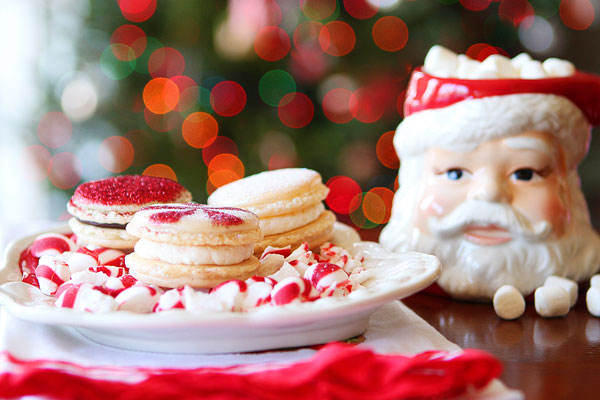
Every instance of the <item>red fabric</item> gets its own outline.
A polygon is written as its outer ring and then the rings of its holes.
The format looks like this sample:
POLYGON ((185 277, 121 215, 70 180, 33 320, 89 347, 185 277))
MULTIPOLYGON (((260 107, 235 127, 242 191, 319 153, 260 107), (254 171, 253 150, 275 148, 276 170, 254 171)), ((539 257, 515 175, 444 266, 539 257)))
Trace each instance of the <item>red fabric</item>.
POLYGON ((578 71, 574 76, 538 79, 487 79, 475 80, 452 78, 443 78, 432 76, 417 68, 412 75, 407 90, 407 94, 404 106, 404 115, 408 116, 413 113, 428 109, 442 108, 467 99, 474 99, 492 96, 529 93, 553 94, 566 97, 579 107, 592 125, 596 126, 600 125, 600 76, 578 71))
POLYGON ((12 367, 12 371, 0 374, 0 397, 10 398, 28 395, 40 395, 58 399, 156 399, 160 398, 191 399, 197 398, 226 400, 247 399, 378 399, 441 399, 459 395, 471 388, 482 388, 501 374, 501 364, 489 354, 476 350, 468 350, 452 353, 437 351, 426 352, 412 357, 376 354, 365 348, 336 343, 325 346, 309 360, 290 365, 270 364, 240 366, 224 368, 172 369, 160 369, 113 367, 88 368, 64 362, 48 361, 23 361, 4 353, 5 363, 12 367), (128 376, 130 383, 123 382, 128 376))

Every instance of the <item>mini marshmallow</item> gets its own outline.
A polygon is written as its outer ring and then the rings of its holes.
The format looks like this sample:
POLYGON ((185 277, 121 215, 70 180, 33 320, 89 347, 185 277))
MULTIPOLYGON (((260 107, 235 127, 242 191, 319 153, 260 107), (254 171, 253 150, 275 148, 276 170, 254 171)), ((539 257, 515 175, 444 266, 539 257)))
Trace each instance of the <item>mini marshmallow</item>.
POLYGON ((495 293, 493 299, 493 306, 496 313, 500 318, 508 320, 519 318, 524 313, 526 304, 523 295, 514 287, 510 285, 503 285, 495 293))
POLYGON ((183 294, 184 288, 175 288, 177 289, 172 289, 165 292, 161 295, 158 302, 155 306, 153 311, 158 312, 169 310, 178 309, 185 309, 185 300, 183 294))
POLYGON ((547 75, 542 65, 542 63, 536 60, 531 60, 523 64, 520 70, 520 74, 521 78, 526 79, 537 79, 546 78, 547 75))
POLYGON ((457 54, 442 46, 438 45, 434 45, 430 49, 427 54, 424 61, 424 70, 429 74, 441 77, 451 77, 455 75, 458 63, 457 54))
POLYGON ((566 315, 570 309, 570 297, 568 292, 564 288, 557 286, 542 286, 535 290, 534 298, 535 308, 539 315, 546 317, 557 317, 566 315))
POLYGON ((519 78, 519 71, 511 64, 511 60, 508 58, 499 54, 492 54, 485 59, 480 65, 478 69, 485 70, 489 71, 493 73, 499 78, 519 78))
POLYGON ((600 289, 600 274, 595 274, 597 275, 593 275, 590 280, 590 286, 593 287, 600 289))
POLYGON ((77 248, 76 244, 64 235, 56 233, 46 233, 48 234, 43 234, 36 237, 30 247, 31 254, 35 257, 40 258, 45 255, 54 256, 67 251, 73 251, 77 248))
POLYGON ((138 286, 133 286, 123 290, 115 298, 119 310, 123 310, 138 313, 148 313, 153 311, 161 296, 160 292, 154 287, 143 285, 138 286))
POLYGON ((53 256, 45 255, 40 258, 38 265, 35 270, 35 274, 37 278, 41 292, 47 295, 51 295, 55 294, 59 286, 70 279, 71 275, 70 270, 67 263, 53 256))
POLYGON ((222 283, 210 290, 209 294, 222 302, 229 311, 241 311, 247 288, 247 284, 243 281, 239 280, 230 280, 222 283))
POLYGON ((511 59, 510 61, 513 66, 516 70, 520 71, 524 65, 528 62, 532 60, 531 56, 529 54, 525 53, 521 53, 511 59))
POLYGON ((597 317, 600 317, 600 288, 592 286, 588 290, 586 294, 586 302, 589 313, 597 317))
POLYGON ((576 71, 574 64, 567 60, 556 58, 547 58, 542 64, 543 67, 547 75, 551 77, 562 77, 574 75, 576 71))
POLYGON ((544 286, 556 286, 561 287, 566 290, 570 297, 570 307, 572 307, 576 304, 578 296, 578 285, 575 281, 562 277, 553 275, 548 277, 547 277, 544 283, 544 286))
POLYGON ((286 278, 291 277, 299 277, 300 273, 295 269, 297 268, 292 267, 289 263, 285 262, 283 265, 276 273, 269 275, 269 277, 277 282, 281 281, 286 278))
POLYGON ((458 56, 458 63, 456 71, 456 77, 462 79, 468 79, 473 76, 475 72, 480 64, 477 60, 474 60, 462 54, 458 56))

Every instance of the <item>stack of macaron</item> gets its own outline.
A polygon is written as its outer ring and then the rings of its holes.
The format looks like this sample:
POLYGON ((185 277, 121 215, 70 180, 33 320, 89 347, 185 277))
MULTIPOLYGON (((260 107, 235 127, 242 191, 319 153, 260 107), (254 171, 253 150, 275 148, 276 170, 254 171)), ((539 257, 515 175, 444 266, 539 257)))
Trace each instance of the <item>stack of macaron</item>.
MULTIPOLYGON (((262 240, 258 217, 250 211, 232 207, 213 207, 194 203, 178 204, 151 205, 136 212, 126 229, 129 234, 139 239, 135 245, 134 252, 126 256, 125 261, 131 275, 146 284, 153 284, 163 287, 177 288, 186 285, 197 288, 212 288, 225 281, 236 279, 244 280, 255 275, 262 275, 259 260, 253 256, 254 244, 262 240)), ((266 270, 267 274, 274 272, 266 270)))
POLYGON ((208 199, 208 205, 237 207, 249 210, 260 217, 260 226, 264 239, 255 246, 255 254, 260 255, 268 246, 279 247, 291 246, 295 248, 305 241, 312 248, 318 247, 330 238, 336 218, 332 212, 325 210, 323 202, 328 193, 328 188, 323 184, 320 174, 313 170, 302 168, 290 168, 263 172, 233 182, 223 186, 214 191, 208 199))
POLYGON ((69 224, 80 245, 92 245, 117 249, 132 249, 137 239, 126 232, 125 227, 132 218, 135 212, 148 205, 159 203, 182 203, 191 201, 191 193, 178 183, 169 179, 151 176, 131 175, 123 175, 105 179, 87 182, 82 184, 76 189, 67 206, 67 210, 72 217, 69 224))

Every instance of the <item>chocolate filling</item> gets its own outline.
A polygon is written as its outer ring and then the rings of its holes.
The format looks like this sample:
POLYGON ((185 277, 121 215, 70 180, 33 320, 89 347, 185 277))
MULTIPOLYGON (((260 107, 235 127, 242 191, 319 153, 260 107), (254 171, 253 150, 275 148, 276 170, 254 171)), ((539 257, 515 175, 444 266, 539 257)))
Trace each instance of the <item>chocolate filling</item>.
POLYGON ((127 224, 117 224, 99 223, 92 221, 86 221, 75 217, 78 221, 84 224, 98 227, 102 228, 121 229, 125 229, 126 225, 127 224))

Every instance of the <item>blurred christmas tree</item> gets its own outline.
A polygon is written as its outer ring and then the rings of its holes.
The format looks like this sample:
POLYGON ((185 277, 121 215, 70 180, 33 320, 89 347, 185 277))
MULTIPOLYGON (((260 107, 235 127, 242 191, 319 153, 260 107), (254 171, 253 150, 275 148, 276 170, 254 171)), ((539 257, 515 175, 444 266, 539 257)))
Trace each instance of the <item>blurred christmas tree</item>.
MULTIPOLYGON (((525 51, 540 59, 552 56, 569 59, 582 69, 600 72, 600 59, 590 59, 589 52, 598 31, 594 12, 597 2, 585 0, 249 0, 210 1, 188 0, 129 0, 107 1, 93 0, 77 15, 85 24, 71 39, 76 42, 77 58, 74 70, 65 71, 59 82, 47 82, 47 106, 36 118, 37 137, 27 150, 40 168, 47 171, 45 183, 61 190, 52 214, 62 215, 65 201, 79 182, 115 174, 143 173, 175 178, 192 191, 195 201, 204 202, 215 187, 262 170, 295 166, 318 170, 332 190, 326 204, 344 221, 367 230, 388 221, 399 162, 392 148, 393 131, 401 120, 404 91, 412 68, 421 64, 428 49, 436 43, 481 60, 493 52, 513 56, 525 51)), ((582 175, 589 196, 600 196, 597 172, 596 162, 590 155, 582 175)))

